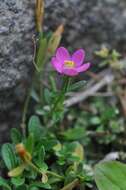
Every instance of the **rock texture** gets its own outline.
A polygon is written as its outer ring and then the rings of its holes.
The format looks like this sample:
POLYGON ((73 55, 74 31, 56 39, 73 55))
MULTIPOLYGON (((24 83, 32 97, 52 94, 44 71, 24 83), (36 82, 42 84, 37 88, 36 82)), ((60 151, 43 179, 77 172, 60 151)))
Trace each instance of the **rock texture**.
POLYGON ((32 43, 31 39, 34 31, 35 22, 34 24, 34 0, 30 1, 22 0, 0 0, 0 142, 6 139, 8 135, 8 129, 14 126, 18 125, 19 119, 20 121, 21 109, 20 105, 24 98, 26 88, 30 77, 29 73, 31 73, 32 65, 32 54, 33 50, 32 43))
MULTIPOLYGON (((0 126, 0 131, 6 131, 6 128, 12 126, 12 122, 18 124, 20 116, 20 104, 22 103, 27 85, 27 83, 30 79, 32 67, 32 52, 33 54, 32 36, 35 32, 34 27, 35 26, 34 19, 34 10, 35 0, 25 1, 27 0, 0 0, 0 126)), ((65 27, 65 32, 63 38, 62 44, 73 48, 73 49, 81 47, 85 48, 88 52, 88 59, 90 59, 93 51, 99 48, 103 44, 104 44, 111 48, 116 48, 123 52, 126 50, 126 0, 94 0, 96 1, 88 0, 47 0, 46 3, 45 26, 45 30, 51 29, 55 29, 60 23, 64 23, 65 27)), ((2 140, 0 136, 0 142, 2 140)))
POLYGON ((34 13, 33 9, 34 9, 33 5, 31 1, 19 0, 0 0, 0 110, 9 109, 7 108, 11 107, 17 96, 17 88, 21 82, 26 80, 28 77, 28 73, 30 70, 32 59, 32 45, 31 41, 32 35, 34 28, 34 13))
POLYGON ((124 0, 68 0, 70 1, 64 0, 57 1, 55 0, 49 0, 47 4, 46 25, 54 29, 57 24, 64 23, 66 29, 64 34, 64 38, 66 45, 75 48, 83 47, 89 52, 91 53, 98 48, 103 44, 111 48, 116 48, 122 51, 126 50, 126 1, 124 0))

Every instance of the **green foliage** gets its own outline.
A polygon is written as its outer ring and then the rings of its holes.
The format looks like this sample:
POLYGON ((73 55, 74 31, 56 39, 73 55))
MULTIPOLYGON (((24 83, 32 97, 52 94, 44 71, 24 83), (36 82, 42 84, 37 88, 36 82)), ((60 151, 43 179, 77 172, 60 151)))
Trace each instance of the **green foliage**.
POLYGON ((74 127, 76 128, 72 128, 67 130, 62 133, 63 136, 65 140, 71 140, 69 141, 76 140, 80 139, 84 137, 85 129, 81 127, 74 127))
POLYGON ((11 134, 11 139, 14 144, 20 143, 22 141, 22 137, 20 132, 15 128, 13 128, 12 127, 11 132, 10 136, 11 134))
POLYGON ((1 153, 2 151, 2 157, 6 166, 9 170, 14 169, 12 168, 16 167, 17 163, 16 155, 15 154, 13 145, 9 143, 7 143, 3 145, 2 148, 1 153))
POLYGON ((20 176, 23 172, 26 166, 26 164, 21 164, 21 165, 13 169, 9 172, 8 171, 8 176, 11 177, 15 177, 20 176))
POLYGON ((22 140, 25 150, 24 154, 28 157, 20 157, 20 154, 16 153, 15 148, 15 144, 13 147, 13 143, 17 142, 17 134, 20 134, 18 130, 12 129, 11 135, 14 131, 13 139, 12 137, 13 142, 3 145, 2 150, 2 156, 6 166, 8 168, 7 172, 10 178, 7 180, 1 180, 1 186, 8 190, 16 190, 25 189, 29 190, 29 189, 33 190, 46 189, 50 189, 55 190, 63 187, 64 186, 73 184, 73 181, 77 179, 83 184, 86 184, 88 180, 90 184, 91 177, 88 173, 84 168, 84 153, 82 145, 78 142, 74 140, 79 139, 79 134, 76 135, 74 134, 82 130, 80 129, 75 129, 72 136, 72 131, 69 131, 68 137, 64 140, 67 142, 62 142, 62 138, 64 138, 65 134, 56 134, 55 136, 53 132, 47 130, 46 134, 42 135, 42 127, 40 119, 36 116, 31 116, 28 123, 28 133, 26 138, 22 140), (66 139, 71 140, 70 144, 66 139), (31 155, 32 159, 28 156, 31 155))
POLYGON ((79 89, 85 86, 86 82, 85 80, 81 80, 81 81, 75 83, 70 86, 69 89, 70 91, 74 91, 79 89))
POLYGON ((10 186, 8 184, 6 180, 1 177, 0 178, 0 187, 4 188, 2 189, 5 190, 12 190, 10 186))
POLYGON ((34 150, 34 142, 35 144, 34 140, 35 140, 33 133, 30 133, 30 134, 27 139, 25 145, 26 148, 29 153, 32 154, 34 150))
POLYGON ((22 186, 24 184, 25 180, 26 179, 18 177, 16 178, 17 177, 11 179, 11 183, 16 187, 22 186))
POLYGON ((69 134, 69 130, 76 130, 76 128, 78 128, 84 132, 82 134, 80 130, 80 137, 83 136, 84 142, 83 142, 85 145, 90 144, 91 140, 90 136, 91 137, 94 137, 99 146, 102 144, 107 145, 114 142, 116 144, 115 145, 120 142, 116 140, 118 136, 118 139, 121 138, 119 135, 123 134, 125 130, 124 125, 125 120, 121 118, 120 112, 116 105, 111 105, 111 103, 106 104, 106 102, 102 97, 101 99, 97 98, 94 98, 90 101, 89 108, 89 109, 93 110, 90 112, 85 111, 81 112, 80 111, 78 115, 78 110, 73 112, 71 117, 71 113, 68 114, 68 120, 70 117, 73 121, 74 119, 75 125, 76 127, 73 129, 69 129, 68 131, 68 135, 66 132, 66 136, 70 135, 69 134), (95 137, 99 136, 96 139, 95 137))
MULTIPOLYGON (((50 88, 45 88, 44 92, 43 107, 41 107, 41 101, 36 101, 36 105, 35 109, 36 115, 31 115, 28 121, 27 126, 26 137, 23 137, 17 129, 11 129, 11 137, 12 143, 8 143, 3 145, 1 153, 5 164, 8 170, 6 170, 10 178, 2 182, 1 186, 10 190, 12 189, 17 190, 23 189, 30 190, 49 189, 56 190, 68 188, 72 188, 79 180, 80 188, 84 189, 86 185, 87 187, 92 188, 94 178, 93 177, 93 172, 92 168, 89 164, 95 161, 95 159, 87 161, 86 156, 90 157, 91 153, 95 154, 93 148, 92 139, 95 138, 95 144, 100 146, 105 145, 109 145, 114 142, 116 146, 116 139, 118 135, 124 132, 123 121, 120 117, 120 112, 115 105, 107 104, 103 99, 93 98, 89 105, 92 112, 74 110, 72 109, 69 111, 63 107, 63 101, 65 97, 65 93, 61 99, 60 97, 61 93, 57 90, 55 81, 54 81, 52 76, 51 80, 51 84, 50 88), (15 150, 15 146, 19 143, 23 143, 26 157, 22 158, 15 150), (61 120, 67 123, 67 128, 63 128, 61 120), (87 147, 84 152, 83 145, 87 147)), ((102 164, 96 166, 94 171, 96 182, 100 190, 107 190, 101 188, 108 188, 107 183, 115 187, 115 184, 111 184, 111 180, 113 172, 118 165, 112 162, 107 169, 107 175, 110 175, 110 179, 104 177, 104 168, 102 164), (98 182, 99 178, 104 182, 98 182)), ((79 85, 76 83, 72 86, 71 90, 78 89, 79 85)), ((70 88, 67 88, 66 93, 70 92, 70 88)))
POLYGON ((96 51, 95 54, 97 56, 101 59, 100 66, 102 67, 108 65, 113 68, 116 69, 120 70, 118 69, 120 69, 120 64, 118 64, 119 59, 121 56, 119 52, 115 50, 115 49, 111 51, 105 47, 103 47, 100 51, 96 51))
POLYGON ((47 39, 43 37, 42 33, 40 36, 38 47, 39 45, 36 58, 35 63, 36 68, 38 71, 38 72, 42 71, 44 63, 45 63, 46 56, 47 50, 47 39))
POLYGON ((98 164, 95 167, 95 177, 96 183, 99 189, 100 190, 106 190, 111 188, 111 190, 125 190, 126 188, 126 165, 119 162, 113 161, 109 162, 106 162, 98 164))
MULTIPOLYGON (((46 86, 42 87, 40 73, 42 71, 47 52, 46 51, 48 40, 45 36, 41 36, 39 43, 39 48, 37 52, 36 62, 36 66, 38 70, 34 83, 28 96, 33 99, 34 114, 27 118, 25 122, 23 117, 23 124, 26 124, 25 133, 21 134, 19 130, 14 128, 11 131, 11 143, 4 144, 1 150, 1 154, 4 164, 1 161, 1 166, 9 177, 7 180, 0 178, 0 186, 5 190, 38 190, 42 189, 61 190, 72 190, 77 186, 80 190, 88 188, 92 190, 94 179, 94 173, 96 182, 100 190, 107 190, 111 186, 114 190, 125 189, 125 185, 124 181, 125 177, 125 165, 121 165, 121 163, 115 162, 103 163, 96 165, 95 169, 93 174, 92 163, 93 164, 104 156, 104 146, 108 146, 112 145, 113 147, 120 143, 120 136, 125 132, 124 123, 124 119, 122 119, 120 110, 117 107, 116 103, 109 101, 106 105, 106 100, 103 98, 92 98, 87 104, 88 109, 86 110, 84 105, 82 110, 79 105, 73 109, 64 108, 64 101, 67 95, 71 92, 76 91, 84 87, 85 81, 73 82, 67 77, 62 77, 62 80, 58 83, 62 83, 62 87, 58 87, 55 76, 53 74, 49 76, 46 86), (17 150, 17 144, 21 145, 21 150, 17 150), (117 183, 117 177, 122 185, 118 186, 117 183), (119 141, 116 141, 117 137, 119 141), (94 150, 98 148, 100 150, 94 150), (84 151, 84 146, 86 147, 84 151)), ((111 53, 106 49, 96 54, 107 61, 108 61, 108 56, 111 61, 116 60, 118 56, 117 52, 113 51, 111 53)), ((27 115, 27 103, 25 109, 27 115)))
MULTIPOLYGON (((39 140, 40 136, 41 133, 42 135, 42 129, 40 121, 38 117, 36 116, 31 116, 31 117, 28 124, 28 130, 29 134, 34 136, 36 141, 39 140)), ((31 136, 30 138, 32 138, 31 136)))

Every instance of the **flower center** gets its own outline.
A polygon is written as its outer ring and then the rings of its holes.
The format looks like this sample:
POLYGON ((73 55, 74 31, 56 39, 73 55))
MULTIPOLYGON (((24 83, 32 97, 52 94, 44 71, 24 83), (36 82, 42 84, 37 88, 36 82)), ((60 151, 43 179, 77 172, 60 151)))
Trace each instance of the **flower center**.
POLYGON ((73 61, 69 61, 68 59, 68 61, 64 61, 64 63, 65 67, 72 68, 76 67, 75 66, 75 63, 73 61))

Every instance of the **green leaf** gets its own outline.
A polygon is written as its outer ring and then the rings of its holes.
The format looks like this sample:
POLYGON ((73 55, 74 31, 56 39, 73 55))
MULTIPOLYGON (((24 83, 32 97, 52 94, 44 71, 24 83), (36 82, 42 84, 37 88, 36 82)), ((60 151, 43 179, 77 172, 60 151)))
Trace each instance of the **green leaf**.
POLYGON ((38 103, 40 102, 39 96, 35 90, 36 89, 32 89, 31 93, 31 97, 38 103))
POLYGON ((23 178, 18 177, 16 178, 11 178, 11 183, 15 186, 17 187, 23 185, 25 181, 25 179, 23 178))
POLYGON ((12 177, 16 177, 20 175, 21 175, 24 170, 26 166, 27 165, 23 164, 15 168, 8 173, 8 176, 12 177))
POLYGON ((57 144, 57 140, 53 138, 49 138, 43 137, 40 142, 45 148, 46 151, 51 151, 49 150, 53 149, 53 147, 57 144))
POLYGON ((7 168, 10 170, 16 167, 17 162, 16 161, 16 156, 13 149, 12 145, 8 143, 4 144, 2 147, 2 152, 1 150, 2 157, 7 168))
POLYGON ((86 85, 86 81, 84 80, 77 82, 71 85, 70 84, 69 91, 73 91, 81 88, 84 87, 85 83, 86 85))
POLYGON ((51 100, 51 91, 50 93, 49 89, 46 88, 44 91, 44 96, 46 103, 50 104, 51 100))
POLYGON ((38 154, 39 158, 38 159, 39 163, 42 163, 44 161, 45 155, 45 149, 43 145, 42 145, 39 151, 39 156, 38 154))
POLYGON ((35 182, 30 185, 28 190, 31 190, 31 188, 36 187, 47 189, 51 189, 51 186, 50 185, 46 183, 47 184, 43 184, 42 182, 35 182))
POLYGON ((99 189, 100 190, 110 190, 108 189, 115 190, 126 190, 126 165, 116 161, 109 161, 111 162, 107 162, 101 163, 96 165, 94 173, 95 175, 95 180, 97 185, 99 189))
POLYGON ((44 162, 39 165, 41 172, 46 172, 48 169, 48 165, 44 162))
POLYGON ((112 53, 112 59, 114 60, 118 60, 121 56, 121 54, 115 50, 113 50, 112 53))
POLYGON ((27 186, 28 185, 22 185, 18 187, 17 186, 16 190, 29 190, 27 186))
POLYGON ((66 140, 77 140, 83 138, 85 134, 85 129, 81 127, 76 127, 72 129, 69 129, 62 134, 66 140))
POLYGON ((40 190, 36 187, 29 187, 28 190, 40 190))
POLYGON ((22 140, 20 132, 15 128, 12 128, 11 131, 11 138, 13 143, 16 144, 20 143, 22 140))
POLYGON ((109 49, 105 47, 104 47, 99 51, 95 51, 95 55, 96 55, 101 58, 105 58, 104 59, 108 57, 109 55, 109 49))
POLYGON ((57 92, 57 87, 55 79, 52 75, 49 77, 52 89, 54 92, 57 92))
POLYGON ((118 113, 116 109, 114 108, 116 107, 106 107, 106 108, 104 112, 105 113, 103 113, 101 118, 102 122, 105 122, 115 117, 118 113))
POLYGON ((92 116, 90 120, 91 125, 100 125, 101 121, 101 118, 97 116, 92 116))
POLYGON ((11 190, 11 187, 7 184, 6 180, 1 177, 0 178, 0 187, 2 187, 6 190, 11 190))
POLYGON ((31 117, 28 124, 28 130, 29 134, 33 134, 35 138, 35 140, 39 140, 41 136, 42 132, 42 129, 41 124, 39 118, 40 117, 35 116, 31 116, 31 117))
POLYGON ((78 144, 76 148, 75 147, 74 155, 79 157, 81 162, 82 160, 83 162, 84 156, 84 149, 82 145, 78 142, 77 144, 78 144))
POLYGON ((42 37, 41 38, 39 41, 39 46, 38 51, 36 57, 36 61, 35 65, 39 73, 43 68, 43 64, 44 66, 46 56, 47 44, 47 39, 42 37))
POLYGON ((27 150, 31 155, 33 153, 34 147, 34 135, 32 134, 31 133, 26 141, 26 142, 25 146, 27 150))

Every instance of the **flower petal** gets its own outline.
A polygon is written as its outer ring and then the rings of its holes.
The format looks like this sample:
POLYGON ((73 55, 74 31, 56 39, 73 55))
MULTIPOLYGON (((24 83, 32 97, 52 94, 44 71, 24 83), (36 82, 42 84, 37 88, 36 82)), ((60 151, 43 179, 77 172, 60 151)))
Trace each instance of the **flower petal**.
POLYGON ((63 47, 61 47, 57 49, 56 56, 57 60, 58 60, 63 64, 65 60, 70 60, 70 55, 67 49, 63 47))
POLYGON ((53 57, 51 61, 52 65, 53 65, 54 69, 60 73, 62 73, 62 63, 55 58, 57 57, 53 57))
POLYGON ((63 72, 62 73, 68 76, 74 76, 78 75, 78 74, 77 70, 73 69, 63 69, 63 72))
POLYGON ((76 67, 80 67, 78 66, 82 65, 83 62, 85 57, 85 51, 82 49, 80 49, 76 51, 72 56, 72 61, 74 61, 76 65, 76 67))
POLYGON ((87 64, 84 64, 81 66, 77 68, 76 67, 77 72, 83 72, 89 69, 89 68, 91 64, 89 63, 85 63, 87 64))

